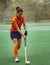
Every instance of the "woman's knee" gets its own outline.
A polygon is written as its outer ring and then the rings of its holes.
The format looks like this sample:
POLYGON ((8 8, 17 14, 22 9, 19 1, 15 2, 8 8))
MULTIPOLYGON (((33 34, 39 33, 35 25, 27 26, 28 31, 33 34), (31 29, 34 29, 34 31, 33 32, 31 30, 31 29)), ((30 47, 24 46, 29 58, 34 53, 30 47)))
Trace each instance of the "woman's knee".
POLYGON ((17 39, 13 39, 14 46, 17 47, 18 47, 18 40, 17 39))

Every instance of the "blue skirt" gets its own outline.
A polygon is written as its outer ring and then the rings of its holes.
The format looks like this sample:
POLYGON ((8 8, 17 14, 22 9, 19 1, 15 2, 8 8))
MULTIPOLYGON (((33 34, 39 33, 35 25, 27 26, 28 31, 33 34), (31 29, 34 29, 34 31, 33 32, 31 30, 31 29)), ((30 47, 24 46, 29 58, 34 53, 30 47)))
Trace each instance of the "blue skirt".
POLYGON ((18 32, 11 32, 10 34, 12 41, 14 38, 21 39, 21 34, 18 32))

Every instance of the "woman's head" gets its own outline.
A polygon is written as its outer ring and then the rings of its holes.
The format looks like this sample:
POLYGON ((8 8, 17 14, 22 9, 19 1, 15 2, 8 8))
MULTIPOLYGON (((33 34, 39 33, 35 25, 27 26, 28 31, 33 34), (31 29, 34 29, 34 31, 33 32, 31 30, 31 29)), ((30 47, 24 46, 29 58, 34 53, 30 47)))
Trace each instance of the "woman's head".
POLYGON ((23 13, 23 9, 19 7, 16 7, 17 14, 18 18, 19 16, 20 18, 23 13))

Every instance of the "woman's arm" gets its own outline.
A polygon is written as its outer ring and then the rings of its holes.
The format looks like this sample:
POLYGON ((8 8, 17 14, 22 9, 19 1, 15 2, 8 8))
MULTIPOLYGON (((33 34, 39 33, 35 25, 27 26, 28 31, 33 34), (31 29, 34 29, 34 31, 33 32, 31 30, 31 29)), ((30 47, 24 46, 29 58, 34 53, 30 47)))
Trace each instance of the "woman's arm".
POLYGON ((26 31, 27 30, 26 26, 26 22, 24 20, 23 22, 24 30, 26 31))
POLYGON ((23 36, 24 36, 24 35, 19 28, 17 24, 18 23, 15 23, 13 24, 18 32, 23 36))
POLYGON ((24 20, 23 24, 25 32, 26 33, 24 33, 26 37, 27 35, 27 31, 26 22, 24 20))

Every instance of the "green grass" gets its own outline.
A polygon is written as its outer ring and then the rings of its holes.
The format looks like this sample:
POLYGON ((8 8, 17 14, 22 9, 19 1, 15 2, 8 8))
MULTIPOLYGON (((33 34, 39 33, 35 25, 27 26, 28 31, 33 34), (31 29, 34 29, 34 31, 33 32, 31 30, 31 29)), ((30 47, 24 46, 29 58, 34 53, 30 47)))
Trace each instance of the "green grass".
MULTIPOLYGON (((29 35, 28 33, 27 40, 27 47, 28 59, 30 60, 31 64, 29 65, 50 65, 50 31, 49 30, 47 31, 42 30, 40 31, 36 30, 38 31, 28 31, 29 35)), ((21 62, 17 63, 14 62, 13 53, 12 48, 13 50, 13 43, 11 39, 10 38, 10 33, 8 32, 0 32, 0 65, 25 65, 24 60, 24 41, 22 37, 22 45, 19 51, 19 57, 20 61, 21 62)), ((32 26, 31 24, 30 26, 32 26)))

